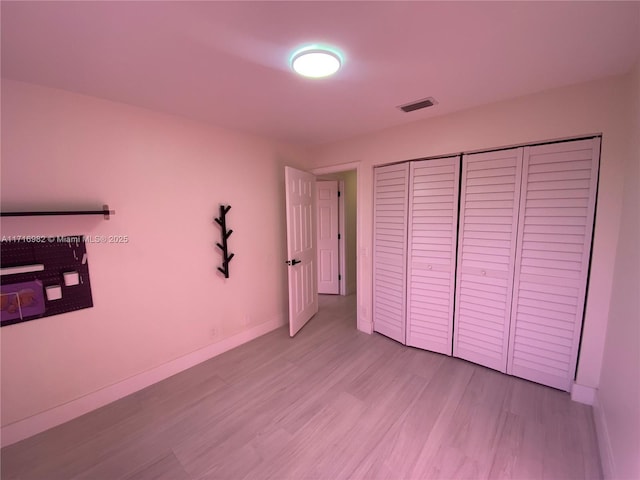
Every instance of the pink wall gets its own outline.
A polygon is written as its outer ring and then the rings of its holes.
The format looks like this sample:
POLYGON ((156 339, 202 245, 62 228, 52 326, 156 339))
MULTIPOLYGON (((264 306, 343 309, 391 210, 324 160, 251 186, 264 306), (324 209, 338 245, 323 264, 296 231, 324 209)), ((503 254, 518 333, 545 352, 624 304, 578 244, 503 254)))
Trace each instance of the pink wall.
POLYGON ((94 308, 2 328, 2 426, 7 425, 75 399, 265 323, 284 324, 286 316, 285 226, 283 164, 304 166, 305 153, 266 140, 128 106, 70 93, 6 80, 2 82, 2 210, 98 207, 107 202, 117 213, 108 221, 93 217, 75 217, 2 219, 2 235, 120 234, 129 236, 128 244, 88 244, 94 308), (230 239, 230 250, 235 253, 228 281, 215 272, 221 258, 215 246, 220 231, 213 222, 219 203, 232 204, 228 222, 235 232, 230 239))
MULTIPOLYGON (((620 370, 634 353, 629 316, 637 306, 611 290, 634 280, 623 259, 634 241, 630 205, 637 205, 637 181, 627 180, 623 205, 623 182, 635 172, 629 156, 630 93, 638 94, 638 73, 635 78, 624 76, 563 88, 396 128, 316 149, 309 164, 305 153, 266 140, 128 106, 11 81, 2 81, 2 209, 38 207, 69 208, 110 204, 118 213, 109 221, 93 218, 2 219, 2 234, 125 234, 131 239, 126 245, 88 245, 95 308, 1 329, 2 363, 2 425, 11 424, 111 385, 259 325, 286 321, 286 271, 280 262, 285 255, 282 165, 316 167, 361 161, 358 196, 359 316, 368 323, 371 310, 371 178, 373 165, 414 158, 603 132, 603 150, 593 263, 578 382, 593 387, 600 385, 603 408, 611 414, 625 407, 633 420, 638 408, 620 399, 639 386, 607 373, 620 370), (211 221, 220 202, 231 203, 232 250, 237 254, 231 265, 231 279, 224 281, 215 273, 220 259, 214 245, 219 231, 211 221), (626 339, 631 350, 617 348, 626 339), (606 364, 601 377, 603 350, 606 364)), ((617 444, 638 440, 616 416, 611 416, 611 442, 617 444)), ((635 467, 620 449, 619 471, 635 467)))
POLYGON ((358 206, 360 213, 358 228, 359 277, 358 288, 359 326, 365 330, 370 329, 372 297, 371 255, 372 243, 372 169, 375 165, 426 157, 598 133, 603 133, 600 185, 591 274, 577 383, 594 389, 599 383, 606 328, 610 305, 616 245, 618 241, 622 201, 623 165, 628 153, 628 121, 630 84, 626 75, 553 90, 385 130, 346 141, 319 147, 312 151, 314 168, 352 162, 361 162, 358 206))
POLYGON ((622 216, 616 253, 612 292, 603 361, 598 394, 597 415, 602 415, 601 422, 597 422, 601 445, 605 442, 602 454, 605 458, 605 473, 610 478, 640 479, 640 249, 640 66, 639 62, 631 79, 633 96, 631 103, 633 110, 629 124, 630 145, 629 154, 624 165, 624 182, 622 216))

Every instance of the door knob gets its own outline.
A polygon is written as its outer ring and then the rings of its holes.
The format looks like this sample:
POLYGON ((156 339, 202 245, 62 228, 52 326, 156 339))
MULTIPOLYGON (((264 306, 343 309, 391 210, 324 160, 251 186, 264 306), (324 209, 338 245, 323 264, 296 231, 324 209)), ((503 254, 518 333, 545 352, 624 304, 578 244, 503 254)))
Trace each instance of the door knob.
POLYGON ((293 266, 299 263, 301 263, 301 261, 296 259, 292 259, 294 260, 289 260, 285 262, 288 265, 293 266))

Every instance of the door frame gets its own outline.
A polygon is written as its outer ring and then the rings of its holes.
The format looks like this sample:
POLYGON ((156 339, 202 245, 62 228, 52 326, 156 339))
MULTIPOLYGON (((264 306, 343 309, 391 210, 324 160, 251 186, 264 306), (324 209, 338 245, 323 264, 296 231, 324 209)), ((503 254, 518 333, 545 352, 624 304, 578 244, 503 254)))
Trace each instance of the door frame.
POLYGON ((356 216, 357 220, 356 257, 356 289, 357 311, 357 329, 363 332, 372 334, 372 322, 366 318, 369 310, 365 296, 365 288, 362 288, 363 274, 362 275, 363 261, 368 261, 368 253, 367 249, 361 246, 364 245, 363 230, 363 219, 362 215, 363 201, 362 168, 361 161, 356 161, 311 169, 311 173, 315 175, 323 175, 355 170, 356 174, 357 194, 356 216))
POLYGON ((346 295, 347 276, 346 261, 346 238, 347 240, 345 225, 345 209, 344 180, 338 180, 338 190, 340 193, 338 200, 338 227, 340 235, 339 248, 339 268, 341 276, 339 282, 339 295, 344 296, 346 295))

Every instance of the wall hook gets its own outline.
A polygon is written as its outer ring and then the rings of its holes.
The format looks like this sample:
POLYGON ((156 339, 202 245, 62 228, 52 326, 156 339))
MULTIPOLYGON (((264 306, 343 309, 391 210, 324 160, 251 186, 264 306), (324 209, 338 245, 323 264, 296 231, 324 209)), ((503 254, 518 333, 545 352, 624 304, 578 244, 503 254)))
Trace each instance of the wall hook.
POLYGON ((225 278, 229 278, 229 263, 234 256, 233 253, 228 254, 228 247, 227 240, 233 232, 231 229, 227 230, 226 221, 226 215, 232 206, 229 205, 225 206, 220 204, 220 216, 214 219, 217 224, 221 226, 221 233, 222 243, 216 243, 217 247, 221 249, 223 258, 222 267, 218 267, 219 271, 224 274, 225 278))

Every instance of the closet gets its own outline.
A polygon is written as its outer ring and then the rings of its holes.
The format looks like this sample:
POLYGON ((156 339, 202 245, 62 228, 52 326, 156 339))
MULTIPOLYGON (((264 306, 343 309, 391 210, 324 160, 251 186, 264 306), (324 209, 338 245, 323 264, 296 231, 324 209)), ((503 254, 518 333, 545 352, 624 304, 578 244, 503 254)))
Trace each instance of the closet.
POLYGON ((429 160, 416 161, 376 168, 374 176, 374 309, 374 330, 404 344, 451 355, 452 343, 452 317, 453 313, 460 156, 429 160))
POLYGON ((406 272, 407 232, 409 163, 378 167, 374 171, 374 236, 373 255, 374 259, 373 272, 373 300, 374 330, 399 342, 405 344, 406 272))
POLYGON ((457 278, 456 285, 456 310, 455 321, 456 329, 453 352, 456 356, 506 373, 513 280, 514 273, 522 165, 522 148, 513 149, 463 156, 457 278))
POLYGON ((575 374, 586 295, 594 221, 600 153, 600 138, 586 140, 536 146, 524 147, 523 178, 520 199, 519 222, 513 295, 507 373, 564 390, 569 391, 575 374))
POLYGON ((406 329, 406 344, 440 353, 451 355, 453 326, 451 319, 453 314, 456 248, 456 236, 458 211, 459 157, 410 162, 408 235, 406 329))
POLYGON ((415 161, 374 168, 374 233, 373 310, 374 330, 404 344, 454 356, 506 373, 569 391, 575 374, 585 301, 595 207, 601 138, 597 137, 428 160, 415 161))

